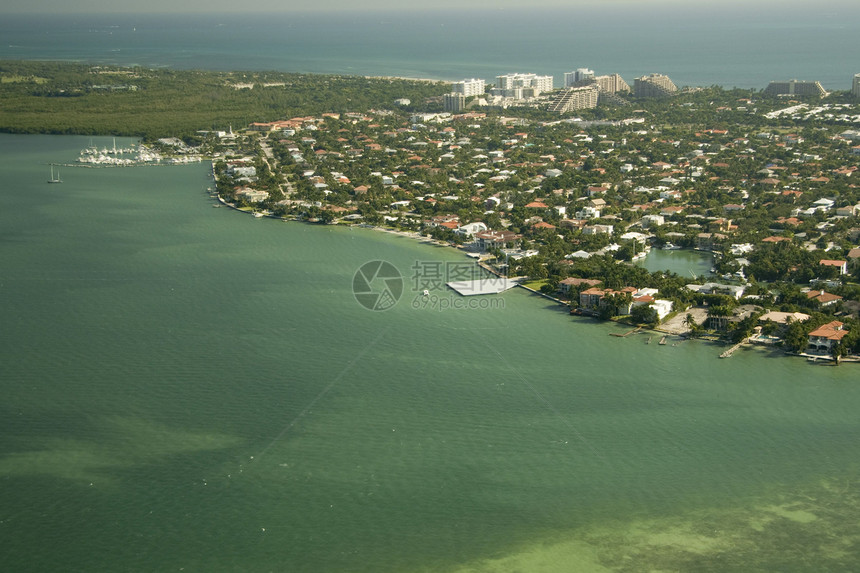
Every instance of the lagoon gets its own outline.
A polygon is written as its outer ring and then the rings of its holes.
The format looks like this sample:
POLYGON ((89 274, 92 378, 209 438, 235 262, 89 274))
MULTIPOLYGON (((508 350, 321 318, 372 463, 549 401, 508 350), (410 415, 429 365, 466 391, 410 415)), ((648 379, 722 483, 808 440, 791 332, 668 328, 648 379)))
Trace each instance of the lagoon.
POLYGON ((656 248, 651 249, 646 257, 635 262, 635 266, 641 266, 650 272, 669 271, 690 279, 690 282, 695 282, 694 278, 710 275, 710 270, 713 266, 714 260, 712 253, 689 249, 667 250, 656 248))
MULTIPOLYGON (((498 296, 503 304, 443 310, 410 304, 418 294, 411 279, 417 263, 459 264, 466 258, 456 251, 365 229, 284 223, 211 207, 207 165, 64 170, 61 185, 48 185, 49 164, 71 162, 90 138, 0 135, 0 296, 0 389, 3 393, 0 440, 0 523, 3 563, 10 571, 49 570, 396 572, 721 570, 857 570, 860 558, 851 548, 858 540, 860 432, 860 392, 854 365, 821 366, 755 349, 719 361, 720 346, 691 341, 667 346, 646 345, 644 336, 611 337, 618 327, 568 315, 542 298, 516 288, 498 296), (355 273, 363 264, 388 261, 404 277, 402 298, 386 311, 367 311, 353 295, 355 273)), ((441 285, 431 294, 455 297, 441 285)))

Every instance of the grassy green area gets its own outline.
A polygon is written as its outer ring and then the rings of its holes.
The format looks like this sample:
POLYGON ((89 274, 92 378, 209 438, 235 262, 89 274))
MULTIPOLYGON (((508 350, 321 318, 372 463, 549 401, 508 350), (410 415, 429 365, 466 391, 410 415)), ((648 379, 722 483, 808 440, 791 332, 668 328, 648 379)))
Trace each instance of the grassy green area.
POLYGON ((540 291, 541 287, 542 287, 549 282, 547 279, 541 279, 539 280, 533 280, 522 283, 525 287, 540 291))

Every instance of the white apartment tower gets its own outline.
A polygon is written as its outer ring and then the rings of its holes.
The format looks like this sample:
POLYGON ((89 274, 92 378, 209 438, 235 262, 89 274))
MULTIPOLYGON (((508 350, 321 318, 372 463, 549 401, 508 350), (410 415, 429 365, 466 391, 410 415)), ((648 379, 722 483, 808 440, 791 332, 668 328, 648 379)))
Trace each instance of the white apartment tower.
POLYGON ((452 83, 452 93, 459 93, 466 97, 478 96, 484 94, 485 90, 485 81, 482 79, 476 79, 472 78, 452 83))
POLYGON ((517 88, 533 88, 535 97, 542 92, 553 90, 553 76, 539 76, 535 74, 525 74, 515 73, 511 74, 497 76, 496 81, 497 88, 501 90, 509 90, 517 88))
POLYGON ((581 68, 564 74, 564 87, 571 87, 583 85, 582 82, 586 82, 594 79, 595 75, 594 71, 587 68, 581 68))
POLYGON ((852 91, 853 96, 860 98, 860 74, 855 74, 853 78, 852 91))
POLYGON ((586 68, 580 68, 575 71, 575 77, 576 81, 583 81, 593 79, 595 75, 594 71, 586 68))

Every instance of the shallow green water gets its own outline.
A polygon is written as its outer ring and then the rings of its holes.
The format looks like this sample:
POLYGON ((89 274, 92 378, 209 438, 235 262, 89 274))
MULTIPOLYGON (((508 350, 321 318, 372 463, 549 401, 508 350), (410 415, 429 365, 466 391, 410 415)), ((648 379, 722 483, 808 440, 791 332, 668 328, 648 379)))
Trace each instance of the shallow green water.
POLYGON ((667 270, 694 281, 696 277, 705 276, 710 276, 710 270, 713 265, 713 255, 709 253, 687 249, 673 250, 665 250, 657 248, 652 248, 644 259, 638 260, 635 264, 643 267, 652 272, 666 271, 667 270))
MULTIPOLYGON (((787 570, 858 569, 856 527, 860 392, 854 366, 824 367, 758 351, 741 351, 728 360, 716 359, 722 349, 705 343, 645 344, 646 336, 610 337, 619 328, 568 316, 544 299, 516 290, 502 294, 503 307, 441 311, 413 306, 412 266, 417 262, 461 263, 461 254, 372 231, 259 220, 210 204, 206 166, 62 171, 63 185, 46 185, 49 162, 71 161, 89 138, 0 136, 3 185, 0 189, 0 451, 0 556, 8 570, 407 572, 612 570, 787 570), (389 260, 407 280, 403 299, 388 311, 371 313, 356 302, 351 291, 354 272, 369 260, 389 260), (806 551, 813 562, 790 556, 806 551)), ((432 295, 448 301, 449 292, 434 288, 432 295)))

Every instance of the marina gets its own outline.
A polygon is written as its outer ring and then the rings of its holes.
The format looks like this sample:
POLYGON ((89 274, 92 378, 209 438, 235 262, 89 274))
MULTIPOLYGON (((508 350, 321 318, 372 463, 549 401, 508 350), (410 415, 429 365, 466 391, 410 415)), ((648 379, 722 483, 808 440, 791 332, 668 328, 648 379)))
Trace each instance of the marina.
POLYGON ((147 145, 141 143, 131 144, 125 147, 117 147, 115 137, 112 146, 98 147, 91 144, 81 150, 75 162, 64 164, 70 167, 124 167, 158 165, 178 165, 196 163, 206 160, 203 156, 192 152, 188 154, 182 146, 177 148, 178 152, 168 154, 158 151, 147 145))

